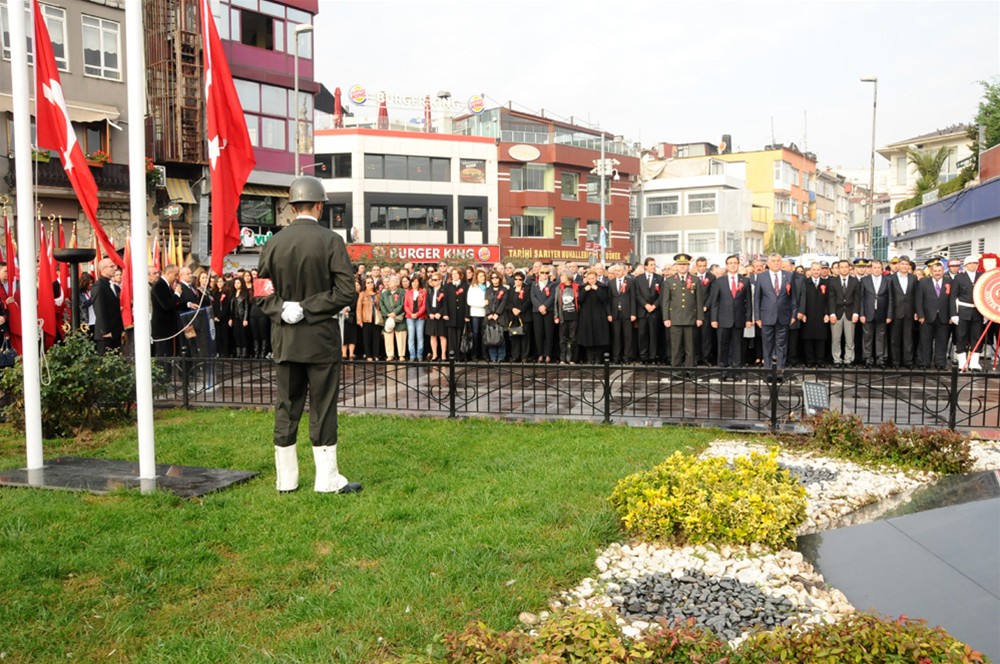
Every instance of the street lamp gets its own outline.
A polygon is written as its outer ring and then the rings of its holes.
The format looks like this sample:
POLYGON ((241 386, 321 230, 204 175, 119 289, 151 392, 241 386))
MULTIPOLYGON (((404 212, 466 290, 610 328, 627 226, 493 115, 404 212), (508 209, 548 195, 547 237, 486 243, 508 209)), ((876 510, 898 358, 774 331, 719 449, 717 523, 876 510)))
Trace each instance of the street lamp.
POLYGON ((295 120, 296 125, 295 138, 294 161, 294 173, 296 177, 302 174, 299 169, 300 153, 301 119, 299 92, 299 36, 304 33, 313 33, 313 25, 309 24, 297 24, 294 29, 294 51, 293 55, 294 67, 294 88, 295 120))
POLYGON ((868 221, 869 239, 872 257, 876 257, 875 253, 874 232, 874 210, 873 205, 874 187, 875 148, 876 134, 877 88, 878 80, 876 76, 862 76, 859 81, 873 84, 872 138, 870 160, 870 173, 868 197, 868 221))
MULTIPOLYGON (((601 157, 595 169, 600 179, 600 188, 599 192, 600 204, 600 222, 598 240, 600 247, 600 254, 602 266, 605 262, 607 242, 610 242, 610 234, 606 229, 606 218, 605 207, 606 185, 605 178, 611 176, 617 181, 619 176, 615 168, 618 164, 617 160, 606 160, 605 135, 603 129, 600 134, 601 142, 601 157), (607 240, 603 239, 606 234, 607 240)), ((621 137, 615 136, 612 141, 621 142, 621 137)))

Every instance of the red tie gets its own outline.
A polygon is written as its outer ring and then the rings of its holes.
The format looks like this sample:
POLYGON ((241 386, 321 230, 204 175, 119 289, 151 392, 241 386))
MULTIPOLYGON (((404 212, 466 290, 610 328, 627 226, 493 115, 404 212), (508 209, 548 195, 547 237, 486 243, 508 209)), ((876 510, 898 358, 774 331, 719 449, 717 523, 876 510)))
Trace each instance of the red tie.
POLYGON ((731 277, 731 293, 733 298, 735 299, 736 295, 736 279, 735 277, 731 277))
POLYGON ((780 295, 779 277, 777 273, 775 273, 774 276, 774 285, 775 293, 780 295))

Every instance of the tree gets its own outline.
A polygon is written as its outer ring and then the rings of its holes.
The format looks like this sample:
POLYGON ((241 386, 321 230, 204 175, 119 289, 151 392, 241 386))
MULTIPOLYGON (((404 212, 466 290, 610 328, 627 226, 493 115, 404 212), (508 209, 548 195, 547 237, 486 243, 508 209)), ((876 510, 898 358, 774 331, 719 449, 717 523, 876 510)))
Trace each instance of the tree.
POLYGON ((979 154, 979 127, 983 126, 984 130, 985 149, 1000 144, 1000 78, 992 81, 979 81, 983 88, 983 98, 979 103, 978 110, 970 126, 967 134, 971 141, 971 147, 973 154, 973 164, 965 168, 969 171, 969 179, 978 172, 979 154))
POLYGON ((915 196, 921 195, 938 187, 938 179, 942 168, 950 153, 950 148, 943 147, 933 151, 925 151, 907 150, 908 161, 917 169, 918 177, 915 183, 915 196))
POLYGON ((779 223, 774 223, 770 232, 765 235, 765 249, 766 253, 778 253, 784 256, 789 256, 798 255, 800 251, 799 243, 796 230, 787 224, 779 223))

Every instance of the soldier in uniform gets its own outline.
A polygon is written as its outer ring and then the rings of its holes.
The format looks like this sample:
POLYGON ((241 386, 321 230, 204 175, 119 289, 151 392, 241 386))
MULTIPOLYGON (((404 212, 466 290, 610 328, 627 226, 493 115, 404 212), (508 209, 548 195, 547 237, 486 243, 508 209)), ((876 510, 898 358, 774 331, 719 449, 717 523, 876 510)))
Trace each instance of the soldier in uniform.
POLYGON ((258 306, 271 319, 273 358, 276 366, 277 398, 275 411, 274 444, 278 491, 294 491, 298 486, 298 465, 295 443, 308 389, 310 399, 309 432, 316 469, 315 492, 352 493, 362 490, 361 484, 349 482, 339 471, 337 460, 337 402, 340 382, 341 340, 337 314, 356 299, 353 272, 343 239, 335 233, 318 225, 327 196, 321 180, 308 176, 295 179, 289 188, 289 202, 298 217, 266 244, 259 260, 259 277, 271 280, 273 288, 270 293, 257 299, 258 306))
POLYGON ((976 345, 983 333, 984 317, 974 304, 973 291, 977 275, 979 257, 974 255, 965 259, 964 271, 953 277, 951 321, 955 328, 954 336, 956 357, 960 370, 965 371, 967 363, 970 370, 981 371, 980 356, 976 345))
POLYGON ((663 326, 669 330, 671 349, 671 366, 676 367, 684 366, 689 368, 695 366, 695 329, 702 327, 704 319, 704 290, 695 277, 688 272, 691 258, 688 254, 681 253, 674 256, 674 264, 677 268, 677 275, 664 281, 662 297, 663 326))

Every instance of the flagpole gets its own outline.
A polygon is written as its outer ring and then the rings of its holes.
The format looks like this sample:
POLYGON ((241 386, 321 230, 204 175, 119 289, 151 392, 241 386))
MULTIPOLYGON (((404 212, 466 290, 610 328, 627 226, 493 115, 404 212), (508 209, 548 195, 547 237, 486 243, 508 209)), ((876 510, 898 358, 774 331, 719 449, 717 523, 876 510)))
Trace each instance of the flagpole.
POLYGON ((142 0, 126 0, 127 92, 130 198, 132 282, 138 444, 140 480, 156 480, 155 441, 153 418, 151 341, 150 304, 148 269, 145 264, 147 228, 145 160, 145 75, 142 0))
POLYGON ((13 10, 20 3, 9 3, 8 19, 10 27, 11 45, 12 98, 14 115, 14 126, 23 130, 13 132, 15 160, 17 225, 18 231, 18 254, 21 276, 19 288, 22 317, 22 349, 27 470, 35 470, 43 468, 39 357, 37 317, 37 304, 35 222, 33 191, 30 131, 25 130, 31 126, 29 99, 30 95, 27 58, 25 12, 13 10))

